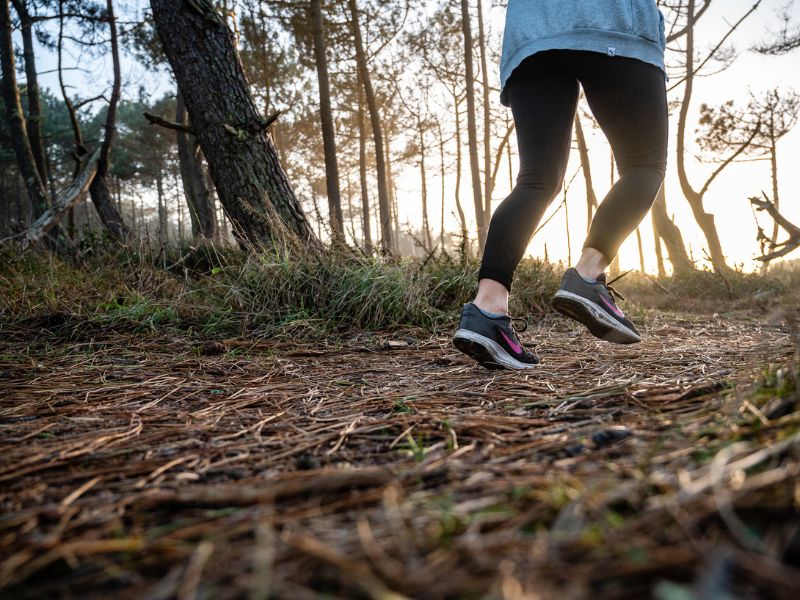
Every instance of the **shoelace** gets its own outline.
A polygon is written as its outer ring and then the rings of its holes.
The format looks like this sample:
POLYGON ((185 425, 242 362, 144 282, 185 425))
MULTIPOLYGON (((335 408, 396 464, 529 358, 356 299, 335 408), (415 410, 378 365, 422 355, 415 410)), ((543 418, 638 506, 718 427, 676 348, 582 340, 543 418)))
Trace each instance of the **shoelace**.
POLYGON ((608 291, 609 291, 613 301, 614 295, 622 301, 626 300, 624 296, 614 288, 610 285, 626 276, 633 270, 629 270, 616 277, 610 281, 604 283, 604 285, 608 291))
POLYGON ((519 333, 526 331, 528 327, 528 323, 526 319, 518 317, 510 317, 510 328, 512 332, 517 339, 517 342, 522 343, 519 337, 519 333), (517 326, 517 322, 522 325, 519 327, 517 326))

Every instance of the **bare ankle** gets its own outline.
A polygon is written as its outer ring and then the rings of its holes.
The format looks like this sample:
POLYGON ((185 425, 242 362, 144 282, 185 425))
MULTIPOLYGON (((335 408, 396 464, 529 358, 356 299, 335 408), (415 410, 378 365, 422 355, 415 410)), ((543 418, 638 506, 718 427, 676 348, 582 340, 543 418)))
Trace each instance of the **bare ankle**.
POLYGON ((597 279, 599 275, 603 273, 607 267, 609 263, 606 257, 596 249, 586 247, 583 251, 579 261, 574 268, 582 277, 590 279, 597 279))
POLYGON ((500 283, 490 279, 481 279, 479 283, 479 289, 473 304, 485 312, 504 315, 508 315, 508 301, 509 293, 507 289, 500 283))

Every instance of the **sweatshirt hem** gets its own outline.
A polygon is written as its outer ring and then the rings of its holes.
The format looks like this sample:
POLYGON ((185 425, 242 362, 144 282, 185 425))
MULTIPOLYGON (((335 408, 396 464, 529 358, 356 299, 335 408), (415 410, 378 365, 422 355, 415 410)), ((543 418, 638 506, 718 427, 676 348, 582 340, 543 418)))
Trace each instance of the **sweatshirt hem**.
POLYGON ((636 59, 655 66, 666 74, 664 59, 664 48, 658 43, 639 36, 618 32, 586 28, 561 33, 528 41, 511 52, 507 53, 508 58, 502 61, 500 70, 501 82, 500 100, 504 106, 508 106, 506 85, 513 71, 527 58, 537 53, 549 50, 575 50, 595 52, 610 56, 617 56, 636 59))

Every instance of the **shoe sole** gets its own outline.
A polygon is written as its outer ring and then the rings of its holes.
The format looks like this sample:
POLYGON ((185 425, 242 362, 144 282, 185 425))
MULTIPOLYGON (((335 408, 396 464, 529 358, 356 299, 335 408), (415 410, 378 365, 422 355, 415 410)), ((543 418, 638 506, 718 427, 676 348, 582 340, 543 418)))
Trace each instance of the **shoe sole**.
POLYGON ((593 336, 605 341, 618 344, 631 344, 641 342, 641 336, 622 324, 606 313, 603 309, 593 302, 581 296, 560 289, 552 298, 551 304, 556 311, 586 326, 593 336))
POLYGON ((517 360, 506 352, 501 346, 491 339, 469 330, 459 328, 454 335, 452 342, 456 349, 475 360, 487 369, 500 369, 523 370, 532 368, 538 365, 525 363, 517 360))

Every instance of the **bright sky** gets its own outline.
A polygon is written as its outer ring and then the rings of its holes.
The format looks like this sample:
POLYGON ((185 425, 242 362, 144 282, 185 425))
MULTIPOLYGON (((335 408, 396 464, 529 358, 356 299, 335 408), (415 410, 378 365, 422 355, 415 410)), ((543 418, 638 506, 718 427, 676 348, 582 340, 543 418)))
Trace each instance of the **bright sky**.
MULTIPOLYGON (((730 39, 740 55, 728 70, 708 78, 697 78, 687 130, 687 140, 691 153, 695 150, 692 141, 701 103, 718 104, 730 99, 746 103, 749 90, 758 93, 774 87, 800 89, 800 50, 783 57, 767 57, 748 51, 749 46, 767 37, 767 32, 778 28, 777 10, 786 5, 785 0, 764 0, 758 9, 730 39)), ((764 190, 771 194, 771 181, 768 161, 730 165, 713 184, 705 199, 706 211, 714 214, 724 250, 730 262, 743 265, 747 271, 760 265, 752 260, 758 253, 755 224, 748 199, 764 190)), ((779 188, 784 216, 800 224, 800 170, 796 167, 800 149, 800 124, 780 141, 778 148, 779 172, 779 188)), ((704 240, 680 191, 675 162, 675 136, 677 109, 671 122, 670 157, 666 182, 668 210, 673 215, 694 257, 703 259, 704 240)), ((712 47, 727 30, 726 23, 733 23, 753 5, 752 0, 725 0, 715 2, 701 21, 696 37, 696 45, 699 53, 712 47)), ((563 207, 529 245, 529 254, 543 257, 545 244, 551 259, 566 261, 568 254, 565 230, 565 212, 563 207)), ((601 199, 610 188, 610 150, 601 131, 586 129, 596 192, 601 199)), ((571 230, 570 244, 573 260, 579 254, 583 241, 581 233, 586 231, 584 184, 580 173, 569 192, 567 201, 571 230)), ((419 186, 417 173, 410 172, 400 181, 401 215, 413 223, 419 223, 419 186)), ((641 226, 647 271, 656 272, 652 228, 648 216, 641 226)), ((622 269, 640 267, 636 238, 633 234, 619 251, 622 269)), ((698 190, 714 167, 688 158, 687 169, 693 186, 698 190)), ((500 171, 493 201, 496 206, 509 191, 508 172, 500 171)), ((467 184, 461 195, 463 209, 474 219, 471 192, 467 184)), ((498 36, 502 29, 504 9, 494 9, 492 21, 498 36)), ((567 171, 568 180, 579 167, 577 151, 573 151, 567 171)), ((431 224, 439 223, 439 209, 435 200, 431 209, 431 224)), ((457 218, 451 213, 446 215, 447 228, 457 229, 457 218)), ((762 216, 764 231, 771 232, 772 222, 762 216)), ((682 97, 682 86, 671 93, 670 100, 682 97)), ((800 20, 800 2, 792 9, 796 20, 800 20)), ((563 197, 558 197, 544 219, 560 204, 563 197)), ((440 180, 429 183, 429 189, 438 190, 440 180)), ((501 109, 498 96, 494 95, 492 101, 501 109)), ((452 194, 452 181, 448 180, 448 194, 452 194)))
MULTIPOLYGON (((691 143, 701 103, 718 104, 730 99, 745 103, 749 89, 758 94, 773 87, 800 89, 800 50, 782 57, 762 56, 748 50, 751 45, 762 40, 779 27, 777 13, 788 0, 763 0, 760 7, 730 39, 740 54, 732 67, 711 77, 697 79, 687 132, 690 153, 694 149, 691 143)), ((724 250, 730 261, 750 270, 759 265, 752 260, 757 254, 756 227, 747 197, 771 190, 769 162, 732 164, 715 182, 706 196, 705 209, 715 215, 724 250)), ((795 223, 800 223, 800 170, 796 167, 800 149, 800 124, 779 142, 779 176, 782 213, 795 223)), ((702 258, 704 242, 679 188, 674 157, 677 112, 671 123, 670 158, 666 182, 668 206, 695 258, 702 258)), ((702 19, 698 30, 696 44, 700 53, 714 45, 727 29, 727 24, 735 21, 753 4, 753 0, 717 0, 702 19)), ((545 243, 552 260, 567 260, 568 252, 565 231, 565 212, 562 208, 532 242, 529 248, 530 255, 543 256, 545 243)), ((419 177, 416 169, 410 168, 396 174, 401 221, 417 226, 421 223, 419 177)), ((597 195, 602 198, 610 186, 609 149, 602 132, 586 129, 597 195)), ((69 78, 76 86, 71 93, 81 97, 94 96, 103 82, 109 79, 110 68, 102 61, 73 56, 88 72, 73 72, 69 78)), ((570 245, 573 258, 579 253, 583 240, 580 232, 586 231, 584 186, 580 173, 567 196, 571 231, 570 245)), ((164 84, 130 59, 124 59, 125 94, 132 98, 141 84, 150 92, 163 93, 164 84)), ((431 166, 429 211, 434 237, 437 233, 440 214, 438 195, 441 183, 434 174, 439 164, 435 159, 431 166)), ((53 54, 41 49, 38 57, 42 83, 55 92, 58 86, 53 54)), ((622 247, 620 256, 622 268, 639 268, 636 238, 633 234, 622 247)), ((653 235, 649 217, 641 225, 648 271, 654 271, 653 235)), ((693 185, 698 189, 714 166, 701 164, 690 157, 687 167, 693 185)), ((445 212, 446 228, 455 231, 458 225, 452 200, 454 181, 452 176, 446 179, 448 203, 445 212)), ((466 149, 461 198, 463 207, 472 220, 473 215, 466 149)), ((142 0, 121 0, 116 8, 122 20, 148 4, 142 0)), ((494 7, 489 22, 498 45, 504 18, 504 9, 494 7)), ((496 206, 509 191, 508 171, 501 170, 493 200, 496 206)), ((577 171, 578 154, 573 151, 567 171, 568 179, 577 171)), ((792 11, 796 22, 800 22, 800 2, 795 2, 792 11)), ((762 216, 765 231, 771 231, 772 222, 762 216)), ((503 110, 496 93, 491 99, 498 110, 503 110)), ((671 93, 670 100, 681 97, 681 87, 671 93)), ((497 81, 497 66, 492 65, 492 74, 497 81)), ((560 204, 560 198, 552 204, 551 211, 560 204)))

